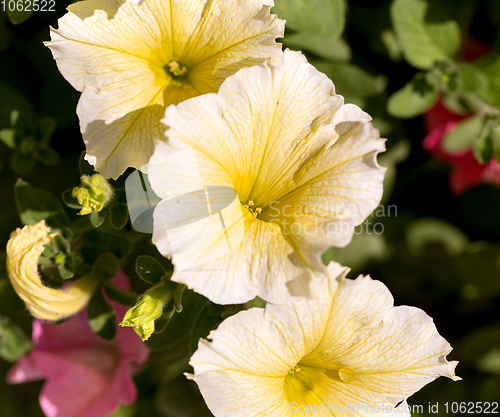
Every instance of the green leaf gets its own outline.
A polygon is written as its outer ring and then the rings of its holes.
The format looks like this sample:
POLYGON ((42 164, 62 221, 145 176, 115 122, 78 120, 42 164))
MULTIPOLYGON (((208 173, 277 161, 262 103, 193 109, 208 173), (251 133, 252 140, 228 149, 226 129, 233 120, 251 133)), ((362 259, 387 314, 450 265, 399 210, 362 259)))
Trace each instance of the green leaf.
POLYGON ((422 218, 411 223, 406 232, 406 240, 409 251, 415 256, 420 256, 423 252, 425 248, 429 243, 437 243, 442 245, 450 255, 455 256, 460 255, 466 248, 469 242, 467 237, 461 230, 444 220, 431 218, 422 218))
POLYGON ((395 34, 393 30, 385 29, 380 33, 380 39, 383 45, 384 45, 391 60, 396 62, 401 60, 402 56, 402 52, 401 47, 395 34))
POLYGON ((48 258, 52 258, 57 254, 57 250, 56 249, 53 245, 45 244, 44 246, 44 250, 42 254, 44 257, 48 258))
POLYGON ((127 204, 120 203, 116 198, 110 205, 109 211, 110 215, 110 220, 112 227, 116 229, 120 229, 124 227, 127 223, 128 217, 128 208, 127 204))
POLYGON ((459 24, 453 20, 436 23, 426 23, 426 29, 436 44, 444 51, 447 56, 452 57, 459 52, 461 45, 461 32, 459 24))
POLYGON ((147 342, 148 346, 155 349, 172 349, 180 345, 188 345, 190 341, 189 338, 192 326, 197 319, 201 310, 208 304, 208 300, 202 296, 190 290, 186 290, 183 296, 183 308, 182 312, 173 315, 168 324, 168 330, 159 334, 154 334, 147 342))
POLYGON ((94 263, 92 269, 93 274, 102 281, 110 280, 115 277, 118 271, 120 266, 119 261, 113 253, 109 252, 104 252, 94 263))
POLYGON ((464 97, 466 94, 470 94, 474 95, 474 93, 468 93, 464 94, 459 92, 451 92, 447 91, 441 98, 443 103, 446 108, 453 113, 460 115, 466 116, 470 113, 470 109, 464 101, 464 97))
POLYGON ((374 76, 354 65, 350 64, 344 64, 330 63, 323 61, 314 61, 313 64, 318 70, 325 73, 333 82, 335 86, 336 93, 347 96, 366 97, 372 97, 384 91, 388 80, 383 76, 374 76))
POLYGON ((485 74, 488 80, 488 87, 477 92, 478 96, 487 103, 500 109, 500 57, 497 52, 495 53, 475 62, 476 66, 485 74))
POLYGON ((482 372, 498 374, 500 375, 500 346, 497 346, 489 351, 483 356, 479 359, 477 365, 478 365, 478 369, 482 372))
POLYGON ((0 140, 8 147, 12 149, 14 149, 16 145, 16 133, 14 129, 3 129, 1 130, 0 131, 0 140))
POLYGON ((424 73, 419 73, 408 83, 404 87, 393 94, 390 97, 387 104, 387 111, 391 116, 401 118, 413 118, 423 113, 430 108, 431 108, 437 99, 437 92, 433 91, 431 87, 426 84, 424 73))
POLYGON ((138 298, 138 294, 134 292, 125 290, 114 285, 107 281, 104 285, 105 292, 110 299, 122 305, 126 306, 130 306, 136 303, 138 298))
POLYGON ((35 129, 35 134, 39 142, 47 143, 51 137, 55 129, 56 125, 55 120, 49 117, 43 117, 38 120, 35 129))
MULTIPOLYGON (((11 121, 11 125, 15 130, 18 135, 22 138, 27 138, 34 133, 32 121, 26 116, 17 109, 12 111, 10 117, 11 121)), ((35 148, 36 142, 34 138, 32 138, 31 141, 33 144, 33 149, 35 148)))
POLYGON ((425 18, 428 7, 428 2, 421 0, 396 0, 392 3, 390 11, 392 23, 406 59, 410 65, 420 69, 430 69, 435 61, 439 61, 444 60, 447 56, 446 51, 452 51, 456 48, 457 38, 457 24, 448 22, 441 24, 426 25, 425 18))
POLYGON ((23 154, 22 152, 18 151, 14 153, 14 155, 11 161, 11 168, 16 172, 20 174, 25 174, 31 172, 35 168, 36 164, 35 156, 31 153, 27 154, 23 154))
POLYGON ((11 10, 8 6, 6 9, 9 20, 14 24, 19 24, 27 20, 31 16, 33 12, 33 8, 29 7, 30 8, 24 8, 24 2, 20 0, 13 0, 16 6, 11 10), (21 5, 19 11, 17 5, 21 5))
POLYGON ((91 223, 93 227, 97 228, 101 226, 104 221, 106 217, 107 211, 101 211, 97 212, 92 212, 89 217, 91 223))
POLYGON ((69 224, 69 220, 62 206, 57 198, 51 194, 43 190, 34 188, 24 181, 20 179, 16 182, 15 189, 15 196, 18 212, 22 223, 26 225, 32 225, 36 224, 44 219, 50 227, 61 228, 69 224))
POLYGON ((483 90, 477 92, 478 96, 487 103, 495 107, 500 108, 500 77, 489 76, 489 83, 487 88, 483 90))
POLYGON ((176 312, 174 300, 173 299, 163 307, 161 316, 156 319, 154 323, 154 333, 158 334, 164 331, 172 318, 176 312))
POLYGON ((204 309, 200 311, 194 323, 190 333, 190 344, 189 344, 191 352, 195 352, 197 349, 199 340, 207 337, 211 330, 215 329, 224 319, 222 316, 222 312, 224 307, 215 305, 208 304, 204 309), (211 306, 212 310, 216 310, 216 314, 212 311, 210 315, 209 306, 211 306))
POLYGON ((53 149, 49 147, 43 147, 39 149, 38 153, 38 157, 41 162, 46 165, 51 166, 58 164, 60 162, 60 158, 58 153, 53 149))
POLYGON ((90 300, 87 309, 87 314, 90 326, 97 335, 107 340, 111 340, 115 337, 117 329, 116 326, 116 316, 113 309, 106 300, 103 295, 102 289, 99 287, 90 300))
POLYGON ((480 69, 473 65, 468 63, 458 63, 457 67, 460 77, 460 90, 463 92, 479 92, 485 90, 488 86, 489 83, 488 78, 480 69))
POLYGON ((313 53, 320 57, 328 60, 345 62, 350 61, 352 54, 350 46, 344 39, 337 36, 324 36, 305 33, 295 33, 291 35, 287 35, 283 41, 286 46, 294 49, 301 50, 303 49, 313 53))
POLYGON ((340 36, 344 30, 345 20, 345 6, 343 0, 275 0, 275 7, 271 11, 287 21, 287 26, 296 30, 323 36, 340 36))
POLYGON ((144 280, 144 281, 153 285, 160 283, 163 277, 172 275, 156 260, 152 256, 142 255, 137 258, 135 267, 136 271, 140 278, 144 280))
POLYGON ((483 134, 478 138, 477 138, 473 145, 473 152, 476 159, 479 163, 484 164, 488 163, 492 159, 494 150, 493 147, 493 143, 490 134, 483 134))
POLYGON ((495 151, 495 156, 498 162, 500 163, 500 123, 493 126, 491 133, 492 140, 495 151))
POLYGON ((70 244, 67 239, 66 239, 61 235, 59 234, 54 237, 53 242, 54 246, 58 252, 64 253, 64 254, 68 252, 70 249, 70 244))
POLYGON ((74 270, 71 266, 66 263, 62 263, 57 265, 58 270, 61 277, 64 280, 70 279, 74 277, 74 270))
POLYGON ((108 251, 112 252, 118 259, 122 259, 130 250, 132 245, 129 239, 121 235, 93 229, 83 233, 81 237, 81 253, 87 263, 91 265, 104 253, 108 251))
POLYGON ((483 118, 480 116, 473 116, 475 117, 470 117, 458 123, 454 129, 445 135, 442 143, 442 147, 446 152, 451 153, 458 152, 471 149, 474 143, 480 134, 483 126, 483 118))
POLYGON ((11 321, 9 317, 0 316, 0 357, 9 362, 14 362, 19 358, 27 354, 31 350, 32 346, 31 342, 20 327, 11 321))

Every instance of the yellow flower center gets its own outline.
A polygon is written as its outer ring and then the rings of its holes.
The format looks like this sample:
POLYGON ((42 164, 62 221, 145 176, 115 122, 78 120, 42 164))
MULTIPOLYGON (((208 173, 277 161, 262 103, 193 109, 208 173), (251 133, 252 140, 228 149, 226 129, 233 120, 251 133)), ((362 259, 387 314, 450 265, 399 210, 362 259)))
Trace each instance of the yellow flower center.
POLYGON ((313 405, 317 404, 320 405, 331 396, 331 388, 336 385, 343 384, 350 384, 356 379, 356 375, 350 370, 346 368, 332 369, 326 369, 303 363, 299 363, 289 370, 285 378, 284 388, 287 399, 290 403, 294 402, 298 405, 313 405))
POLYGON ((251 200, 250 200, 243 206, 248 209, 253 216, 257 218, 262 212, 262 208, 260 207, 254 208, 255 205, 253 201, 251 200))
POLYGON ((186 75, 187 71, 187 66, 184 64, 180 62, 176 61, 170 61, 172 62, 168 63, 165 69, 168 70, 169 74, 175 77, 183 77, 186 75))

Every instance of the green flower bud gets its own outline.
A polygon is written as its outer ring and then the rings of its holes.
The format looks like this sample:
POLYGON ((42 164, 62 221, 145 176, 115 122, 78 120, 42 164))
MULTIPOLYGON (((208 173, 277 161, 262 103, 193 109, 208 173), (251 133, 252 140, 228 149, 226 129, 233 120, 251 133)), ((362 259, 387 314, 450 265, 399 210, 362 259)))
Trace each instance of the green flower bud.
POLYGON ((161 283, 145 293, 139 303, 128 310, 119 326, 128 327, 133 327, 137 334, 141 337, 143 341, 147 340, 155 330, 155 326, 154 321, 161 316, 164 306, 172 299, 173 293, 173 287, 171 283, 161 283))
POLYGON ((91 177, 87 176, 82 176, 81 179, 82 185, 73 189, 72 196, 76 198, 82 207, 81 211, 77 214, 82 215, 86 215, 95 212, 100 212, 109 201, 113 193, 111 186, 108 183, 101 175, 97 174, 91 177))

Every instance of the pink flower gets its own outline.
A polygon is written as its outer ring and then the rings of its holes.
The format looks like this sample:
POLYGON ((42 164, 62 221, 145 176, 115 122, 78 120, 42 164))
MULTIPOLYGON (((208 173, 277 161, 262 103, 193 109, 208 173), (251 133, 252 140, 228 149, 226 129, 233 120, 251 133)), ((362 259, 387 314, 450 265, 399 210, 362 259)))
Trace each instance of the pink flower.
MULTIPOLYGON (((451 112, 443 105, 440 99, 434 106, 423 115, 425 128, 428 134, 423 141, 423 147, 434 156, 452 167, 452 171, 449 178, 451 191, 456 195, 460 195, 468 189, 475 187, 483 183, 488 183, 496 185, 500 185, 500 167, 497 161, 493 159, 487 164, 482 165, 475 158, 471 150, 449 153, 442 148, 442 142, 444 137, 450 132, 454 130, 459 122, 472 115, 461 116, 451 112)), ((471 61, 489 53, 492 47, 470 37, 465 40, 462 56, 465 61, 471 61)))
MULTIPOLYGON (((40 395, 40 406, 47 417, 103 417, 109 415, 122 403, 129 404, 135 401, 137 393, 131 374, 139 368, 147 359, 149 352, 146 346, 131 328, 118 327, 117 334, 114 340, 110 342, 101 339, 92 332, 87 321, 86 312, 82 311, 68 321, 58 325, 35 320, 33 324, 33 349, 29 355, 20 359, 10 371, 7 377, 8 382, 13 384, 42 379, 46 380, 40 395)), ((128 283, 124 274, 120 271, 112 282, 116 285, 126 289, 128 283)), ((119 323, 127 309, 111 301, 119 323)))
POLYGON ((500 186, 500 167, 497 161, 493 158, 489 163, 482 165, 475 158, 471 150, 462 151, 451 153, 446 152, 442 147, 442 142, 445 135, 455 129, 459 121, 466 117, 449 112, 439 100, 434 107, 424 114, 424 121, 427 131, 430 132, 423 140, 423 147, 430 153, 452 167, 452 171, 450 175, 450 187, 452 192, 456 195, 460 195, 468 189, 477 186, 482 183, 488 183, 500 186))

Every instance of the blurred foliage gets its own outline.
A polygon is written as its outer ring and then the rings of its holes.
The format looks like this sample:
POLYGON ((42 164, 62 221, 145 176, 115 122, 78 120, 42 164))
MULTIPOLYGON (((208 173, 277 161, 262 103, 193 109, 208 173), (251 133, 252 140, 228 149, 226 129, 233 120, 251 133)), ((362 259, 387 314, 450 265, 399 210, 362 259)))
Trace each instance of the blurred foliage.
MULTIPOLYGON (((464 380, 453 383, 442 378, 423 388, 408 401, 413 405, 424 404, 423 416, 445 415, 444 402, 500 401, 500 189, 484 184, 456 198, 450 192, 447 178, 449 169, 429 156, 420 145, 426 134, 421 116, 440 99, 451 112, 466 116, 445 138, 442 146, 449 152, 472 150, 480 163, 500 158, 500 2, 496 0, 275 0, 274 12, 288 21, 283 46, 304 51, 311 63, 333 80, 337 92, 369 113, 382 136, 387 138, 387 152, 379 156, 379 163, 387 168, 382 205, 356 230, 352 242, 345 248, 331 248, 322 256, 325 263, 334 260, 351 267, 351 278, 362 272, 385 282, 393 294, 396 305, 413 305, 425 310, 434 320, 440 333, 455 347, 449 359, 461 361, 456 371, 464 380), (465 53, 472 38, 487 46, 487 51, 474 50, 465 53), (440 404, 438 415, 428 412, 428 404, 440 404)), ((56 2, 55 12, 25 14, 0 12, 0 60, 0 114, 0 193, 4 197, 0 209, 0 382, 0 402, 3 417, 42 416, 38 403, 40 381, 10 387, 4 380, 12 361, 30 349, 31 318, 10 285, 5 269, 5 245, 12 229, 44 219, 61 236, 44 253, 40 269, 45 283, 55 288, 91 272, 102 282, 86 310, 93 330, 102 337, 112 338, 116 331, 109 299, 131 307, 153 286, 170 280, 173 265, 156 251, 149 235, 134 232, 129 223, 123 182, 130 172, 113 182, 114 196, 104 209, 89 216, 76 215, 81 208, 71 191, 81 183, 81 175, 93 176, 93 168, 80 156, 84 148, 75 111, 79 95, 60 75, 48 49, 41 43, 49 39, 49 30, 64 13, 69 1, 56 2), (108 282, 120 267, 130 278, 132 291, 121 290, 108 282)), ((194 382, 186 380, 182 373, 190 371, 189 358, 199 342, 225 318, 245 308, 266 305, 259 299, 241 306, 219 306, 187 289, 181 299, 171 298, 154 325, 155 332, 147 342, 152 352, 150 360, 136 376, 139 394, 137 403, 117 410, 113 417, 200 417, 211 416, 194 382)))

